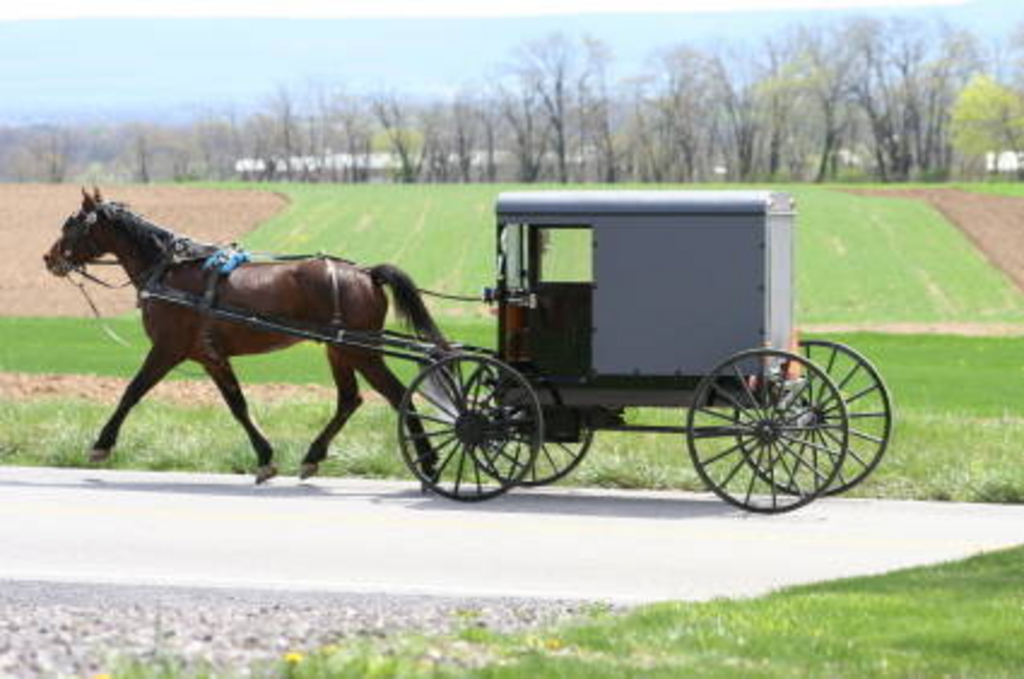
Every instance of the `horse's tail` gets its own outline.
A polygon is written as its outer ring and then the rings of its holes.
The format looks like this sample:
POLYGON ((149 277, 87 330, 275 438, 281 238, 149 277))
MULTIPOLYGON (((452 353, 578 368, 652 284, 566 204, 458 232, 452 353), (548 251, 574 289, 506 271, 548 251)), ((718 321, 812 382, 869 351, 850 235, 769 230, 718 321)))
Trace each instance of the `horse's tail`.
POLYGON ((391 289, 397 313, 400 319, 412 326, 416 333, 434 343, 443 350, 449 350, 450 346, 431 316, 423 301, 422 296, 410 277, 400 269, 392 265, 382 264, 368 269, 373 283, 379 286, 388 285, 391 289))

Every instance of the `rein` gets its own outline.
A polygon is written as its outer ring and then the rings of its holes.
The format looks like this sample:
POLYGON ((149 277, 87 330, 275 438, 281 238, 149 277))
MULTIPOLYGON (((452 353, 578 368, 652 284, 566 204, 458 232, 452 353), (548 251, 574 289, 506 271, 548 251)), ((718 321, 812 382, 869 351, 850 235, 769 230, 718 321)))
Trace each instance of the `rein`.
MULTIPOLYGON (((70 273, 75 273, 86 279, 102 286, 108 289, 122 289, 132 284, 132 280, 130 279, 119 285, 109 283, 89 273, 86 269, 86 265, 82 264, 71 269, 70 273)), ((119 261, 101 260, 88 263, 94 265, 119 265, 119 261)))
POLYGON ((485 300, 479 296, 468 296, 445 293, 430 290, 421 288, 417 288, 418 292, 424 295, 437 298, 463 302, 484 302, 485 300))
MULTIPOLYGON (((126 348, 131 348, 130 344, 113 330, 106 322, 95 303, 89 294, 84 284, 67 277, 66 280, 72 285, 78 289, 88 304, 94 316, 104 333, 112 340, 118 344, 126 348)), ((110 289, 122 289, 127 285, 115 286, 107 283, 91 275, 86 272, 83 265, 80 269, 76 268, 74 272, 79 274, 110 289)), ((128 280, 128 285, 132 282, 128 280)))

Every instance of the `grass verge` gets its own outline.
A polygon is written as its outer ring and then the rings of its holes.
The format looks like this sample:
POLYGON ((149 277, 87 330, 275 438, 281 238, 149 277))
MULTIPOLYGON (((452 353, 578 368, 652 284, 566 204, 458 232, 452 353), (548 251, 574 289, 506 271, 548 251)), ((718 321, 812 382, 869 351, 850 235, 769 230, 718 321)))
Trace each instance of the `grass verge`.
MULTIPOLYGON (((1024 502, 1024 465, 1020 465, 1020 441, 1024 439, 1024 338, 860 335, 835 336, 871 357, 889 384, 897 409, 896 431, 884 464, 850 494, 877 497, 1012 502, 1024 502)), ((241 429, 222 406, 189 408, 144 401, 127 421, 112 466, 126 468, 243 472, 254 467, 254 457, 241 429)), ((0 464, 76 466, 85 464, 85 453, 113 406, 79 401, 4 402, 0 414, 0 464)), ((599 432, 589 458, 566 481, 571 484, 608 487, 700 489, 700 484, 690 464, 682 436, 599 432)), ((337 439, 323 471, 327 474, 401 478, 409 476, 398 455, 394 414, 380 402, 369 402, 360 410, 337 439)), ((277 458, 286 473, 295 470, 309 443, 330 416, 331 402, 267 404, 255 403, 254 414, 277 448, 277 458)), ((242 365, 247 380, 321 382, 328 379, 321 352, 311 347, 242 365)), ((678 424, 684 413, 672 410, 653 414, 658 422, 678 424)), ((39 368, 46 369, 44 353, 40 353, 39 368)))
MULTIPOLYGON (((893 677, 964 676, 1017 677, 1024 662, 1024 579, 1024 547, 953 563, 815 585, 795 587, 754 599, 649 605, 618 616, 596 606, 592 614, 574 624, 501 636, 473 626, 471 615, 463 632, 444 637, 407 635, 379 640, 357 640, 305 653, 291 653, 267 673, 291 678, 464 676, 498 678, 555 677, 780 677, 803 676, 854 677, 874 676, 893 677)), ((146 665, 127 662, 117 676, 151 676, 146 665)), ((177 676, 170 662, 168 676, 177 676)))

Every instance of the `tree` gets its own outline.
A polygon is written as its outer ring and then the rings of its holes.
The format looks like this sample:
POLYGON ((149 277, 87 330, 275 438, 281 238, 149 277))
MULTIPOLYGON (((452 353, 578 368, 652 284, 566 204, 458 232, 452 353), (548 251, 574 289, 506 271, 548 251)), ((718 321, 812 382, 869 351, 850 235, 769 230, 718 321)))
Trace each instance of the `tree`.
POLYGON ((413 183, 417 181, 421 170, 423 158, 417 151, 417 137, 412 126, 411 116, 407 106, 396 94, 380 94, 371 101, 371 109, 388 138, 392 152, 397 155, 399 161, 398 180, 403 183, 413 183))
POLYGON ((841 148, 843 138, 850 125, 850 112, 847 105, 853 89, 851 79, 854 62, 853 55, 840 35, 833 32, 826 34, 801 29, 797 38, 800 46, 797 66, 800 85, 817 115, 820 142, 814 180, 820 183, 830 176, 835 179, 838 154, 841 148))
POLYGON ((597 179, 606 183, 614 183, 619 179, 618 151, 613 128, 612 113, 612 99, 608 82, 607 70, 612 58, 610 48, 602 41, 593 38, 585 37, 583 42, 586 53, 585 77, 580 82, 580 125, 582 138, 581 149, 592 144, 597 158, 597 179))
MULTIPOLYGON (((980 74, 975 76, 961 92, 953 108, 953 124, 954 143, 959 151, 966 154, 977 155, 993 152, 1011 151, 1017 154, 1019 159, 1024 148, 1024 97, 1019 93, 997 82, 989 76, 980 74)), ((1024 169, 1018 163, 1018 178, 1024 180, 1024 169)))
POLYGON ((750 64, 737 55, 732 55, 728 61, 720 56, 711 60, 711 69, 716 87, 717 106, 724 118, 724 129, 734 169, 729 171, 741 181, 749 181, 753 175, 755 164, 755 155, 762 128, 758 113, 757 82, 749 71, 750 64))
POLYGON ((519 50, 517 57, 519 64, 518 72, 522 86, 533 91, 540 106, 546 116, 557 167, 558 182, 567 183, 569 179, 568 162, 568 150, 571 85, 578 76, 576 63, 577 57, 575 45, 564 34, 553 34, 541 40, 529 42, 519 50))
POLYGON ((539 115, 538 104, 538 95, 534 89, 527 87, 520 87, 517 92, 503 88, 500 92, 500 105, 503 116, 510 127, 513 145, 513 152, 517 168, 516 177, 519 181, 529 183, 536 182, 540 178, 543 158, 547 148, 547 134, 537 119, 539 115))

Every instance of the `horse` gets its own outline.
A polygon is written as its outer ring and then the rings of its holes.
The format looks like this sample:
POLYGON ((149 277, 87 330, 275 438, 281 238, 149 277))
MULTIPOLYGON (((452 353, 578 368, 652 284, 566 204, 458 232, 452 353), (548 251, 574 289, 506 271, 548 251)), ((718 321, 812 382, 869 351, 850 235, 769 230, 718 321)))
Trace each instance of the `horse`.
MULTIPOLYGON (((96 187, 91 196, 84 188, 81 208, 65 220, 59 237, 44 256, 45 267, 54 275, 62 278, 112 254, 139 294, 142 323, 152 344, 139 370, 127 386, 113 414, 101 430, 89 454, 89 461, 100 464, 112 455, 121 426, 132 408, 169 372, 187 359, 198 363, 212 379, 231 412, 247 434, 257 458, 256 483, 261 484, 278 474, 271 444, 250 417, 246 400, 230 361, 231 357, 265 353, 292 346, 304 339, 241 324, 215 320, 198 308, 187 307, 148 297, 142 293, 154 284, 202 297, 215 287, 218 303, 304 326, 374 332, 383 329, 389 305, 384 288, 390 288, 398 317, 412 327, 417 336, 445 351, 449 346, 426 307, 415 284, 406 273, 389 263, 365 268, 348 261, 323 255, 295 260, 244 263, 226 275, 203 270, 204 258, 179 259, 173 253, 192 242, 135 214, 124 204, 105 201, 96 187)), ((380 352, 328 344, 325 350, 337 392, 336 411, 308 448, 298 472, 302 480, 316 475, 332 441, 361 404, 357 372, 397 410, 406 389, 384 362, 380 352)), ((432 458, 431 447, 424 441, 417 443, 420 459, 432 458)))

